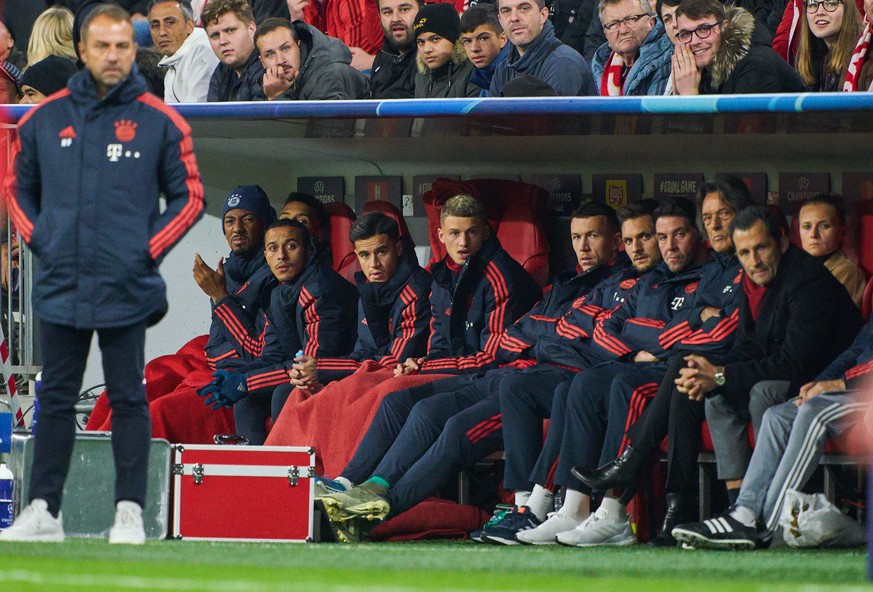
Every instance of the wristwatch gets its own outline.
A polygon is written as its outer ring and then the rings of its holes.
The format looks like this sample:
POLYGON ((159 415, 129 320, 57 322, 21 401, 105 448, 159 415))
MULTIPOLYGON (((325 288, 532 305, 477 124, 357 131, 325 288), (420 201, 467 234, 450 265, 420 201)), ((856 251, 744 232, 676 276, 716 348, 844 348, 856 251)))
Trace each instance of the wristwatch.
POLYGON ((724 367, 717 368, 714 376, 714 380, 717 387, 723 387, 726 382, 724 371, 724 367))

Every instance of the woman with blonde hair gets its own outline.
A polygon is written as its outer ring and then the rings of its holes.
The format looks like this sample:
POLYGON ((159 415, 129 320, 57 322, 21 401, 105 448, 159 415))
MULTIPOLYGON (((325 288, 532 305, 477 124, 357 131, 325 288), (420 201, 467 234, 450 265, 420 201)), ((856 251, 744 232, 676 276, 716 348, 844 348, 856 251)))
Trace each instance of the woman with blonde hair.
POLYGON ((27 53, 28 64, 34 64, 51 55, 55 55, 76 61, 77 57, 73 43, 73 26, 74 18, 71 11, 62 7, 51 7, 39 15, 35 21, 30 36, 27 53))
POLYGON ((843 83, 855 45, 861 33, 861 25, 858 10, 853 0, 804 0, 805 18, 801 18, 801 25, 795 67, 810 91, 838 91, 843 83))

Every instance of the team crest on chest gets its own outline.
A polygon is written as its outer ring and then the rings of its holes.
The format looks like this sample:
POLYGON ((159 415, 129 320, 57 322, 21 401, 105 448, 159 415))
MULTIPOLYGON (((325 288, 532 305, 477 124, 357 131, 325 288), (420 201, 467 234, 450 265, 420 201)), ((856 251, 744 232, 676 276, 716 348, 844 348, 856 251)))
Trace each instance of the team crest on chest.
POLYGON ((115 130, 115 135, 119 142, 129 142, 134 140, 136 136, 136 129, 138 125, 137 123, 130 120, 122 119, 114 122, 115 130))

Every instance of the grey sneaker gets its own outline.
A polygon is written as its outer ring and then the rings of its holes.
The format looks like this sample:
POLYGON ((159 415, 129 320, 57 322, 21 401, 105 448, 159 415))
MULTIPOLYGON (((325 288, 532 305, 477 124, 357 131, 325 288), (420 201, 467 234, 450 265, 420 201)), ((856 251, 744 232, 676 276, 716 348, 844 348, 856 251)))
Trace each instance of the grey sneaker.
POLYGON ((145 543, 145 535, 142 517, 142 509, 137 503, 130 501, 119 501, 116 506, 116 513, 114 523, 109 532, 109 544, 118 544, 141 545, 145 543))
POLYGON ((62 516, 60 512, 57 518, 53 517, 47 509, 47 502, 42 499, 34 499, 21 512, 10 527, 0 531, 0 541, 33 542, 63 542, 65 538, 62 522, 62 516))
POLYGON ((600 507, 595 513, 591 515, 577 527, 572 530, 556 535, 556 541, 563 545, 582 547, 611 545, 616 546, 632 545, 638 542, 632 530, 629 517, 624 520, 617 520, 611 517, 606 509, 600 507))
POLYGON ((331 520, 340 522, 353 518, 359 517, 371 520, 383 520, 390 511, 390 506, 385 497, 388 491, 386 487, 369 481, 345 491, 326 495, 319 498, 331 520))
POLYGON ((556 538, 558 534, 572 530, 578 526, 581 521, 558 512, 549 513, 547 520, 535 528, 518 532, 516 536, 517 541, 524 544, 539 545, 552 545, 557 543, 556 538))

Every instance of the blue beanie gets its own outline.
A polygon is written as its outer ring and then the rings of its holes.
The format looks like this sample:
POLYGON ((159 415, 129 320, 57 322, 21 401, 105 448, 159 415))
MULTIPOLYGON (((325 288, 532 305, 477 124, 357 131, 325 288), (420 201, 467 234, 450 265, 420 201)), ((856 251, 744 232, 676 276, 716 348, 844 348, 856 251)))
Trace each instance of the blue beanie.
POLYGON ((276 213, 263 189, 257 185, 244 185, 233 189, 226 197, 224 201, 222 215, 222 223, 227 212, 233 209, 242 209, 253 213, 266 228, 276 221, 277 217, 276 213))

